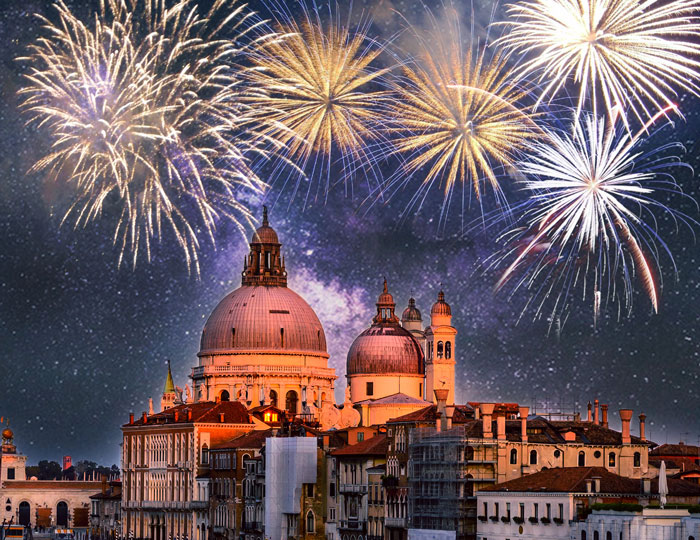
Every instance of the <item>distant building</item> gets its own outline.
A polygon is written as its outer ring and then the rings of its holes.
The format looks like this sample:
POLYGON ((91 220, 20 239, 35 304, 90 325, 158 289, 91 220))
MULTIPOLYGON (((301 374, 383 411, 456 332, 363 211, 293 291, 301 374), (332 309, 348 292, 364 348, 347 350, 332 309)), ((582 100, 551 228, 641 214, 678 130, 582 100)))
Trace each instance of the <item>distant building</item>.
POLYGON ((39 480, 26 478, 26 456, 19 454, 13 440, 14 434, 11 429, 7 428, 2 431, 2 442, 0 498, 0 519, 8 521, 12 518, 14 523, 34 527, 47 527, 51 526, 81 528, 87 530, 89 523, 90 496, 100 488, 100 481, 39 480))
POLYGON ((116 480, 108 481, 106 477, 102 477, 102 481, 101 491, 90 496, 91 503, 90 522, 90 537, 94 540, 113 540, 119 537, 121 532, 121 510, 122 484, 120 480, 116 480))

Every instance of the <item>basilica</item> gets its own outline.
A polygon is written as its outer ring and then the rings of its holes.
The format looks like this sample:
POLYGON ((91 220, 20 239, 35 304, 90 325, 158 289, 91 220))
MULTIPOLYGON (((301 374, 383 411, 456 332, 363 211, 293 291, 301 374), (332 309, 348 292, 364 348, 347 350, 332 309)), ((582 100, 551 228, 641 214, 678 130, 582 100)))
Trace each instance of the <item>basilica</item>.
POLYGON ((329 368, 325 334, 317 315, 305 300, 287 286, 287 270, 278 235, 269 223, 267 209, 264 209, 262 226, 253 233, 249 254, 244 258, 241 286, 222 299, 210 315, 202 332, 198 364, 191 370, 192 389, 187 387, 184 399, 172 388, 167 390, 162 402, 164 409, 189 399, 195 402, 240 401, 249 408, 272 404, 293 414, 313 415, 325 428, 360 422, 365 425, 380 424, 391 418, 423 408, 435 402, 435 389, 446 389, 449 403, 454 403, 455 329, 451 323, 451 309, 442 291, 431 309, 429 323, 424 328, 421 314, 412 297, 399 320, 395 310, 396 306, 385 279, 376 304, 377 310, 368 328, 355 339, 347 355, 347 404, 356 410, 356 414, 334 404, 335 369, 329 368))

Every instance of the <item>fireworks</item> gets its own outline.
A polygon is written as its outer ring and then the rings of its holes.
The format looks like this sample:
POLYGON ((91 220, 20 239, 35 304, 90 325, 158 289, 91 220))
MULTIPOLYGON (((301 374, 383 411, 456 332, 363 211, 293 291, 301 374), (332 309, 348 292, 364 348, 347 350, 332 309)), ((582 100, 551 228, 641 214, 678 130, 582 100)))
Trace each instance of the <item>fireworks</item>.
POLYGON ((404 166, 387 185, 390 192, 402 187, 420 172, 420 186, 412 197, 409 207, 422 200, 433 185, 440 182, 444 191, 444 211, 457 184, 471 185, 478 199, 482 194, 481 182, 486 180, 496 193, 500 191, 496 166, 511 166, 518 152, 526 147, 537 132, 532 115, 516 106, 525 93, 513 84, 504 59, 497 52, 490 60, 486 56, 486 47, 477 53, 472 45, 465 51, 455 22, 451 31, 436 32, 420 40, 422 52, 415 63, 404 67, 403 76, 397 83, 389 113, 395 122, 392 131, 395 152, 405 157, 404 166))
POLYGON ((44 170, 73 188, 74 196, 63 220, 73 219, 76 227, 86 225, 117 204, 114 241, 120 248, 120 264, 126 250, 132 253, 134 265, 141 245, 150 259, 152 241, 161 239, 163 226, 169 228, 183 251, 188 265, 197 266, 198 229, 205 231, 212 241, 217 220, 227 218, 242 230, 252 219, 241 193, 259 194, 265 186, 248 167, 248 155, 257 151, 245 108, 241 102, 240 72, 232 62, 246 50, 240 42, 256 25, 252 20, 253 14, 234 4, 235 0, 217 0, 207 14, 201 17, 193 1, 179 0, 169 7, 162 0, 102 0, 92 28, 80 21, 61 0, 55 4, 59 19, 57 25, 43 19, 46 36, 33 45, 27 59, 30 67, 22 93, 23 107, 32 122, 49 133, 53 142, 51 152, 34 164, 33 171, 44 170))
POLYGON ((532 208, 524 215, 525 226, 510 233, 513 238, 500 262, 511 261, 496 287, 500 288, 515 279, 514 290, 523 287, 532 293, 536 314, 540 313, 546 300, 553 298, 552 320, 567 307, 570 294, 576 286, 582 286, 584 295, 592 292, 596 320, 603 299, 622 296, 627 309, 631 308, 634 277, 638 276, 651 302, 654 311, 658 311, 659 248, 670 253, 652 225, 658 213, 671 213, 675 219, 684 218, 654 198, 657 189, 674 192, 678 188, 667 172, 657 174, 677 161, 668 154, 670 146, 655 149, 647 156, 638 149, 639 136, 630 136, 628 132, 605 127, 605 119, 588 116, 575 122, 573 134, 548 133, 547 139, 535 144, 533 156, 520 164, 521 171, 531 177, 523 183, 531 195, 532 208), (652 163, 649 168, 635 167, 638 162, 652 163))
POLYGON ((525 0, 508 6, 509 13, 514 16, 514 21, 507 23, 508 30, 499 43, 524 55, 531 53, 538 55, 521 64, 519 76, 539 73, 538 80, 542 87, 540 100, 553 97, 572 78, 579 87, 578 114, 589 100, 595 115, 598 108, 597 102, 602 98, 606 109, 628 111, 642 123, 673 103, 679 88, 697 94, 700 89, 697 84, 699 63, 696 59, 700 51, 700 17, 700 0, 525 0))
POLYGON ((265 136, 285 147, 287 160, 295 163, 300 172, 307 171, 312 178, 318 170, 327 170, 323 192, 327 195, 330 184, 330 166, 338 159, 346 173, 371 161, 367 151, 367 143, 376 138, 377 114, 378 106, 386 94, 375 86, 385 71, 373 68, 373 64, 383 49, 368 38, 363 26, 353 32, 335 20, 323 24, 318 15, 304 9, 301 22, 291 19, 276 23, 275 29, 279 39, 263 40, 258 50, 251 57, 254 68, 249 72, 252 86, 262 92, 252 99, 265 136))

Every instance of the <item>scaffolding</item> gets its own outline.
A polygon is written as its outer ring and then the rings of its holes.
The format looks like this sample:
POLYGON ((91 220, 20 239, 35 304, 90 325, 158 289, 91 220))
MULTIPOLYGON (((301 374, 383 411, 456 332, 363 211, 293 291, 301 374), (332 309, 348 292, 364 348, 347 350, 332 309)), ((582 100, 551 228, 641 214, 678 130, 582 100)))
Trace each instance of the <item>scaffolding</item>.
POLYGON ((409 512, 412 528, 456 531, 458 540, 470 540, 476 538, 476 499, 473 494, 479 489, 496 482, 498 449, 495 441, 467 438, 463 425, 447 430, 438 430, 434 428, 419 428, 412 430, 409 446, 409 512))

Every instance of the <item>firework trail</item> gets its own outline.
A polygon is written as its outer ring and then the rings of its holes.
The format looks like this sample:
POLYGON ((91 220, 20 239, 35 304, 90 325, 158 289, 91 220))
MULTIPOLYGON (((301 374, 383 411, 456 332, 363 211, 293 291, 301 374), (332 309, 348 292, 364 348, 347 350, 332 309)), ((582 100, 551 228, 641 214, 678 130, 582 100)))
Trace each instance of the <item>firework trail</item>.
MULTIPOLYGON (((680 189, 666 170, 680 162, 668 152, 680 146, 671 144, 656 148, 645 154, 639 148, 641 132, 632 137, 627 130, 615 129, 614 120, 606 126, 605 117, 583 116, 575 120, 573 133, 548 132, 547 138, 535 144, 532 155, 518 165, 527 178, 524 189, 530 192, 530 208, 523 215, 524 225, 506 233, 507 247, 495 260, 494 266, 508 265, 497 284, 497 290, 512 282, 513 292, 524 287, 531 295, 527 308, 532 304, 538 318, 547 300, 554 302, 549 320, 554 320, 567 310, 574 288, 581 286, 584 299, 589 291, 593 293, 594 319, 598 320, 601 302, 620 297, 629 314, 632 306, 633 279, 638 276, 655 312, 658 308, 659 253, 664 250, 673 262, 671 253, 655 229, 657 215, 666 213, 690 226, 693 221, 654 198, 658 193, 680 194, 680 189)), ((669 112, 660 111, 657 118, 669 112)))
MULTIPOLYGON (((677 90, 683 90, 698 94, 699 63, 697 57, 700 52, 700 0, 525 0, 506 6, 513 20, 505 24, 506 30, 498 43, 525 58, 517 70, 518 78, 533 75, 542 88, 540 100, 551 100, 572 80, 579 87, 577 116, 588 104, 597 115, 600 99, 608 113, 624 110, 643 124, 660 110, 668 108, 677 97, 677 90)), ((623 119, 631 133, 626 114, 623 119)))
POLYGON ((403 67, 403 73, 393 84, 394 97, 388 110, 391 118, 390 131, 395 154, 400 155, 404 161, 403 165, 387 183, 383 195, 392 196, 414 181, 419 183, 405 212, 410 212, 416 204, 420 207, 432 186, 441 185, 443 192, 442 218, 446 213, 455 187, 460 185, 467 190, 471 187, 477 199, 483 195, 482 183, 486 183, 500 196, 498 167, 506 168, 513 165, 519 152, 525 149, 537 135, 538 130, 533 120, 534 116, 517 106, 527 93, 514 84, 504 57, 498 52, 487 58, 487 47, 463 43, 457 15, 447 17, 449 28, 433 20, 434 30, 426 34, 414 31, 421 50, 414 62, 403 67))
POLYGON ((317 185, 316 199, 321 194, 325 199, 331 187, 331 166, 339 162, 346 188, 351 187, 353 174, 360 168, 373 166, 373 159, 368 150, 368 144, 379 137, 379 111, 386 94, 380 81, 386 70, 373 67, 384 47, 367 37, 368 25, 366 21, 353 30, 332 15, 324 23, 318 10, 310 10, 300 2, 301 14, 299 23, 281 9, 273 26, 277 38, 264 40, 250 57, 253 68, 249 72, 250 85, 260 92, 250 99, 264 135, 284 147, 286 162, 297 166, 295 195, 305 174, 309 180, 306 196, 307 202, 316 176, 326 176, 317 185))
POLYGON ((188 267, 198 268, 199 229, 213 240, 216 223, 225 217, 242 230, 253 221, 244 197, 262 192, 266 185, 249 169, 248 156, 257 152, 247 108, 241 101, 240 69, 233 63, 247 51, 242 41, 257 25, 254 15, 234 0, 216 0, 208 13, 202 15, 191 0, 179 0, 169 7, 162 0, 102 0, 91 25, 79 20, 62 0, 53 4, 59 16, 56 24, 43 17, 45 35, 30 47, 25 87, 20 91, 28 121, 47 131, 53 141, 51 152, 34 164, 32 171, 44 171, 73 189, 72 201, 62 220, 73 220, 76 227, 87 225, 116 205, 118 217, 114 227, 114 243, 120 247, 120 265, 126 252, 131 252, 134 265, 141 248, 150 260, 152 242, 161 238, 168 227, 182 250, 188 267))

